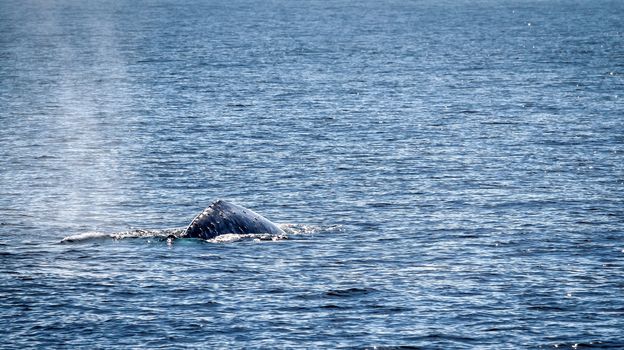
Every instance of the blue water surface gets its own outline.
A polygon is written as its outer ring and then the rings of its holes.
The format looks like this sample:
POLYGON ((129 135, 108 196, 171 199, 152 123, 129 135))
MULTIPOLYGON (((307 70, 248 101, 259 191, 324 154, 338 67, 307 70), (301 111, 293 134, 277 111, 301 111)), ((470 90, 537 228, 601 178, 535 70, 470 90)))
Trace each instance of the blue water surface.
POLYGON ((429 348, 624 348, 624 2, 613 0, 274 1, 232 0, 144 1, 2 0, 0 12, 0 348, 429 348), (218 197, 243 205, 284 226, 288 240, 235 239, 222 241, 178 240, 169 245, 162 237, 187 225, 194 216, 218 197))

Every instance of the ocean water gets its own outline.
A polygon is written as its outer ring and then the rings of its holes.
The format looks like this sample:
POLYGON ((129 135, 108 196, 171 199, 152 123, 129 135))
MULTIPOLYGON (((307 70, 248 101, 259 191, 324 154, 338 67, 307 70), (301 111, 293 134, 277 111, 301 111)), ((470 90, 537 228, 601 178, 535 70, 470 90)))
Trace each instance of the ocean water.
POLYGON ((310 1, 146 1, 2 0, 0 12, 0 348, 467 348, 624 348, 624 2, 604 0, 310 1), (219 197, 250 208, 283 226, 289 239, 234 237, 213 241, 182 239, 169 244, 162 238, 185 227, 197 213, 219 197))

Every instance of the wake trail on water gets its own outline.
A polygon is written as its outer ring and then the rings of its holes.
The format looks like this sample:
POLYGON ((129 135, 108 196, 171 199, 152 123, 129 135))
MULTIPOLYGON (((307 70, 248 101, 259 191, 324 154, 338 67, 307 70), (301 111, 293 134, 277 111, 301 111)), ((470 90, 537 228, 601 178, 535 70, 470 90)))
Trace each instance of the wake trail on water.
MULTIPOLYGON (((277 224, 285 233, 276 235, 259 233, 249 234, 223 234, 211 239, 202 241, 213 243, 228 243, 242 240, 271 241, 279 241, 289 239, 289 235, 309 235, 321 232, 333 232, 342 230, 342 226, 338 225, 324 226, 300 224, 277 224)), ((129 230, 111 233, 95 231, 91 231, 70 235, 63 238, 59 243, 74 243, 87 242, 101 240, 116 240, 143 238, 157 238, 165 240, 172 235, 179 238, 184 232, 186 228, 169 228, 165 229, 139 229, 129 230)))

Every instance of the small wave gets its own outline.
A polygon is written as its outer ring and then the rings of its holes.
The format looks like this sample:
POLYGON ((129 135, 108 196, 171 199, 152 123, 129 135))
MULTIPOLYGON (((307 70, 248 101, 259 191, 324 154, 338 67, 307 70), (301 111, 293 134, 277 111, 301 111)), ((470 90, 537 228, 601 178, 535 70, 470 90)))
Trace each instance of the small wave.
POLYGON ((325 296, 330 297, 351 297, 365 295, 374 292, 375 290, 371 288, 362 288, 352 287, 354 288, 340 289, 334 289, 330 290, 325 293, 325 296))
POLYGON ((623 349, 624 343, 617 341, 602 341, 596 340, 598 341, 592 341, 584 343, 571 343, 555 344, 551 346, 555 348, 574 349, 586 349, 590 348, 597 349, 623 349))

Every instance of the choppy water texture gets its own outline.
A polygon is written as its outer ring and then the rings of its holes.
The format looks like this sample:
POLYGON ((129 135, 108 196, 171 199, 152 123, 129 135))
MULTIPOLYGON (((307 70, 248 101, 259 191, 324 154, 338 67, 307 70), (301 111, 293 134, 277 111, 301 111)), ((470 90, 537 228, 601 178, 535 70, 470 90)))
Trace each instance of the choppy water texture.
POLYGON ((543 348, 624 347, 624 1, 581 0, 445 1, 31 1, 3 0, 0 9, 0 347, 135 348, 298 348, 354 348, 408 346, 427 348, 543 348), (183 227, 216 197, 248 207, 289 229, 288 239, 180 240, 169 246, 163 238, 170 228, 183 227), (61 243, 62 238, 78 235, 84 239, 61 243))

